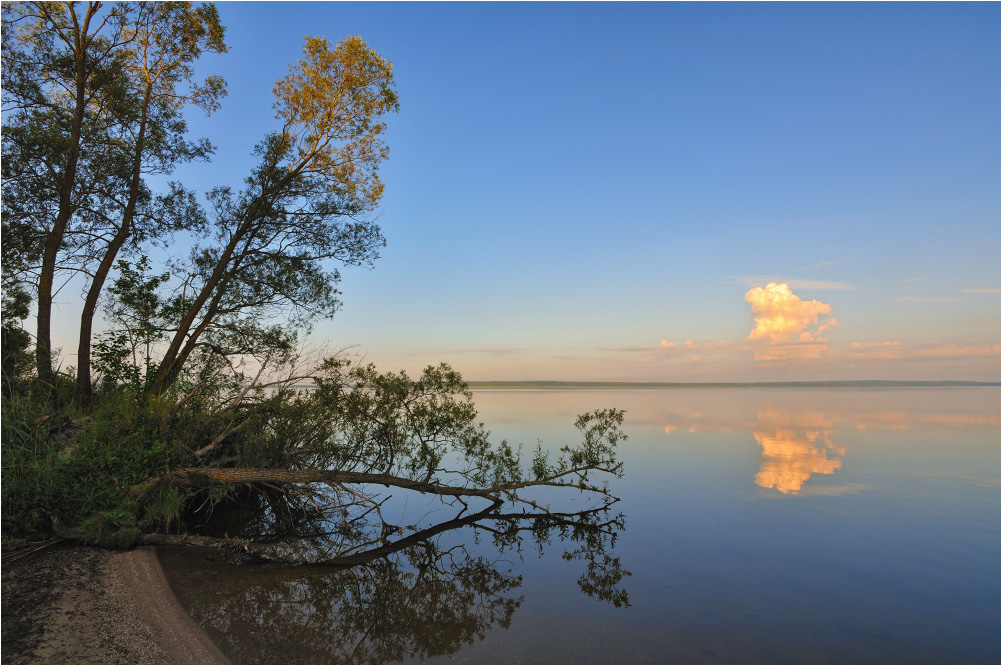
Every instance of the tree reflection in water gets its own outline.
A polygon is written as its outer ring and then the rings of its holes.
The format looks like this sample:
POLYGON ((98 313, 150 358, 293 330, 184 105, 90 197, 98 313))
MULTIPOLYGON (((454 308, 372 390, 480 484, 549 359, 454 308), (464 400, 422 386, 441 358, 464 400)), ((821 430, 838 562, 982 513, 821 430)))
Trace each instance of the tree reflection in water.
POLYGON ((388 538, 382 520, 374 521, 382 534, 376 540, 356 523, 351 529, 317 530, 308 538, 274 543, 276 556, 302 559, 306 551, 329 554, 323 560, 296 565, 260 563, 238 565, 223 558, 208 560, 190 550, 163 550, 160 555, 180 601, 227 655, 237 663, 385 663, 452 655, 464 646, 483 639, 493 627, 508 628, 524 597, 517 594, 523 579, 513 571, 511 558, 521 558, 526 544, 533 543, 540 553, 553 544, 563 548, 563 559, 583 562, 585 570, 577 581, 583 593, 618 607, 630 605, 627 592, 619 585, 629 573, 611 553, 624 526, 622 514, 612 515, 609 505, 575 513, 506 513, 496 504, 476 514, 460 516, 397 539, 388 538), (449 539, 459 530, 473 530, 469 539, 449 539), (481 554, 488 546, 492 557, 481 554))

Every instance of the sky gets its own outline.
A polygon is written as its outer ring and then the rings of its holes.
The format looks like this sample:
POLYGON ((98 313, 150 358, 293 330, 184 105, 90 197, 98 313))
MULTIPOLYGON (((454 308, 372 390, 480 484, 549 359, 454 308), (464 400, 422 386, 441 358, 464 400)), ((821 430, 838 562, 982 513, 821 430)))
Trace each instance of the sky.
MULTIPOLYGON (((401 110, 388 119, 390 156, 379 173, 387 185, 378 220, 389 243, 372 269, 342 270, 343 310, 332 320, 317 324, 312 341, 346 348, 384 370, 416 371, 445 360, 470 380, 757 381, 891 379, 999 381, 1000 377, 1000 5, 996 3, 736 3, 543 3, 218 3, 230 52, 202 57, 198 71, 225 77, 229 95, 212 117, 189 112, 192 135, 209 137, 218 148, 211 163, 181 167, 173 177, 201 189, 240 184, 253 164, 252 147, 275 127, 272 86, 302 54, 304 36, 359 36, 393 63, 401 110)), ((64 293, 64 310, 71 310, 75 294, 64 293)))

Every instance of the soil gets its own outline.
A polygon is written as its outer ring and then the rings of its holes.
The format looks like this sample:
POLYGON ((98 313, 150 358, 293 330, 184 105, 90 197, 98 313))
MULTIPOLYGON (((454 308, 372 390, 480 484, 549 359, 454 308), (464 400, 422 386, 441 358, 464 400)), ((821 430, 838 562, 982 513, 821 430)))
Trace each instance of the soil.
POLYGON ((177 664, 203 664, 230 663, 180 606, 167 584, 154 550, 147 547, 119 553, 55 541, 29 545, 17 551, 4 553, 2 571, 2 640, 0 644, 0 660, 5 664, 67 663, 88 664, 170 663, 177 664))

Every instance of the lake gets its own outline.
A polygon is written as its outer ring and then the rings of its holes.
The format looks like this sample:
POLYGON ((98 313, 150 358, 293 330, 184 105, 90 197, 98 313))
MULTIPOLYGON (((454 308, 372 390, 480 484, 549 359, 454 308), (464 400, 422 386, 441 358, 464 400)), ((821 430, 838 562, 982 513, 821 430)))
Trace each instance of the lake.
MULTIPOLYGON (((579 413, 610 406, 626 410, 626 440, 618 446, 626 475, 610 482, 623 523, 612 538, 595 545, 556 530, 518 541, 469 524, 440 533, 424 544, 363 566, 339 569, 235 564, 188 550, 160 552, 168 578, 183 606, 234 662, 259 663, 418 661, 432 663, 1000 663, 1000 389, 995 387, 891 389, 739 388, 580 390, 481 390, 474 393, 482 419, 497 439, 555 450, 578 439, 572 422, 579 413)), ((441 503, 396 498, 385 506, 405 520, 434 522, 452 517, 441 503)), ((568 511, 586 501, 576 490, 566 492, 568 511)))

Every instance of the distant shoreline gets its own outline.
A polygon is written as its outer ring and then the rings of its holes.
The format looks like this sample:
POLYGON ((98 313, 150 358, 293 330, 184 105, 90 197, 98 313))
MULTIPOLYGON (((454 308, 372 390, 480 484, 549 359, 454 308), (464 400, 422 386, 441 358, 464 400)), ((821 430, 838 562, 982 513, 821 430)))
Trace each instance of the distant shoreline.
POLYGON ((681 388, 685 389, 704 388, 938 388, 961 387, 1002 387, 1002 382, 946 381, 857 380, 851 381, 764 382, 699 382, 687 383, 665 382, 584 382, 562 381, 468 381, 467 385, 472 389, 641 389, 681 388))

